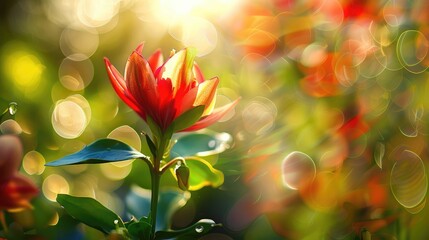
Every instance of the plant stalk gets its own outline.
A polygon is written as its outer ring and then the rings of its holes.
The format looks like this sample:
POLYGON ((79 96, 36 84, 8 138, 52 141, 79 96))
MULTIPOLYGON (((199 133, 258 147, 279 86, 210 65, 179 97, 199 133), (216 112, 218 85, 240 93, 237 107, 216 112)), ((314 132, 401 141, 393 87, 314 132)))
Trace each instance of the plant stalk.
POLYGON ((154 168, 154 172, 152 173, 151 186, 152 184, 151 199, 151 209, 150 213, 151 221, 151 238, 154 239, 155 235, 156 227, 157 215, 157 211, 159 194, 159 190, 161 174, 156 168, 154 168))
POLYGON ((151 239, 155 239, 156 223, 157 217, 158 203, 159 195, 160 181, 163 171, 161 171, 160 166, 162 160, 165 152, 166 146, 169 143, 171 136, 163 135, 160 142, 157 147, 156 157, 154 156, 153 168, 151 172, 151 187, 152 185, 151 194, 151 209, 150 213, 151 219, 151 239))

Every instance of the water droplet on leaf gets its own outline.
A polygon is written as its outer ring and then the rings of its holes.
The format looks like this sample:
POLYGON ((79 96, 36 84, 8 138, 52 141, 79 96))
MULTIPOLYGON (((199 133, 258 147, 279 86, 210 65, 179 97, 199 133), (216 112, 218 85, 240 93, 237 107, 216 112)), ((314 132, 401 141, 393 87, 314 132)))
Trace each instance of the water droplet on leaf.
POLYGON ((200 225, 195 227, 195 231, 198 233, 202 233, 204 231, 204 227, 200 225))
POLYGON ((18 104, 15 102, 11 102, 9 105, 9 111, 10 115, 15 115, 17 111, 18 107, 17 109, 18 104))

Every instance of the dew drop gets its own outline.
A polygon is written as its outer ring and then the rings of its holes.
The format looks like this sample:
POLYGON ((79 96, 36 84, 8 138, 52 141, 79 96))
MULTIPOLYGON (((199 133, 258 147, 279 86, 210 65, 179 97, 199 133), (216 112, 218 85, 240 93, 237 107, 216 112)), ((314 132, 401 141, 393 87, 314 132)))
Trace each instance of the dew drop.
POLYGON ((114 224, 116 225, 120 222, 117 220, 118 219, 114 220, 114 224))
POLYGON ((18 104, 15 102, 11 102, 9 105, 9 111, 10 115, 15 115, 17 111, 18 107, 17 108, 18 104))
POLYGON ((195 230, 197 233, 202 233, 204 231, 204 227, 200 225, 201 226, 197 226, 196 225, 195 230))
POLYGON ((209 148, 215 148, 216 146, 216 141, 214 140, 210 140, 208 143, 209 148))

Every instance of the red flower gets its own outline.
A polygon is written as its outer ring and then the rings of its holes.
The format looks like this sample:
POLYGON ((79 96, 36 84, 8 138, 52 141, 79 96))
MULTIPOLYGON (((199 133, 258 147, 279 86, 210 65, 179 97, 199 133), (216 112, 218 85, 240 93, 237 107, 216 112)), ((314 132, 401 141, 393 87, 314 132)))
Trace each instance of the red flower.
POLYGON ((184 49, 176 53, 172 52, 172 54, 166 62, 164 62, 160 49, 146 60, 141 54, 143 47, 141 43, 130 56, 126 65, 124 78, 106 57, 105 62, 110 80, 116 92, 122 100, 143 118, 147 122, 149 117, 160 127, 163 132, 181 115, 199 106, 204 106, 204 110, 198 120, 192 125, 183 129, 175 129, 178 131, 193 131, 204 128, 216 122, 235 106, 238 100, 231 103, 220 108, 213 110, 216 96, 216 90, 219 80, 217 77, 207 80, 205 80, 198 66, 194 64, 195 50, 191 48, 184 49))
POLYGON ((38 190, 34 184, 26 177, 19 174, 18 170, 21 163, 22 155, 22 147, 21 143, 17 137, 12 135, 2 135, 0 138, 0 204, 0 210, 6 210, 30 207, 29 201, 38 194, 38 190))

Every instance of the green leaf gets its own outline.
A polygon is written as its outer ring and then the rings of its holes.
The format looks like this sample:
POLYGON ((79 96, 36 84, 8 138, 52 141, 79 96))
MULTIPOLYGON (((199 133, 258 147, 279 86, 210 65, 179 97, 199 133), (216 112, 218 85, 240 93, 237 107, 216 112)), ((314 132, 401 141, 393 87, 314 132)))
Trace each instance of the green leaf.
POLYGON ((145 136, 146 141, 149 148, 149 149, 154 157, 155 157, 157 153, 156 152, 156 148, 155 144, 147 134, 144 134, 145 136))
POLYGON ((207 133, 191 133, 183 136, 179 138, 172 148, 170 154, 171 158, 179 157, 200 156, 207 156, 217 154, 222 152, 229 148, 230 143, 232 139, 231 135, 227 133, 217 133, 213 134, 207 133))
MULTIPOLYGON (((186 166, 190 169, 189 182, 189 190, 192 191, 198 190, 206 186, 218 187, 223 184, 224 180, 224 176, 222 172, 212 167, 210 163, 203 159, 196 157, 190 157, 186 158, 186 166)), ((171 171, 177 180, 177 177, 171 168, 171 171)))
POLYGON ((140 221, 138 222, 134 222, 129 225, 128 226, 128 231, 131 236, 137 239, 150 239, 151 228, 151 224, 146 221, 140 221))
POLYGON ((104 206, 93 198, 83 197, 76 197, 64 194, 58 194, 56 199, 58 203, 62 205, 67 213, 79 221, 89 226, 99 230, 107 234, 113 230, 115 230, 117 225, 120 227, 125 227, 123 222, 121 218, 116 214, 104 206))
POLYGON ((148 157, 136 150, 130 146, 120 141, 112 139, 100 139, 85 147, 80 151, 57 160, 44 164, 47 166, 59 166, 81 164, 89 164, 98 163, 115 162, 133 159, 138 158, 146 158, 148 157))
POLYGON ((149 127, 152 132, 153 138, 155 139, 152 139, 156 142, 159 137, 161 137, 161 130, 158 124, 148 115, 146 117, 146 123, 147 123, 149 127))
POLYGON ((181 237, 192 237, 196 238, 203 235, 210 231, 213 227, 220 226, 222 225, 220 224, 216 224, 213 220, 209 219, 201 219, 196 223, 186 228, 180 230, 170 231, 159 231, 155 233, 155 240, 167 239, 181 237))
POLYGON ((205 106, 204 105, 200 105, 200 106, 195 107, 185 112, 175 119, 173 123, 172 122, 173 132, 177 132, 185 129, 191 126, 200 119, 204 111, 205 106))

